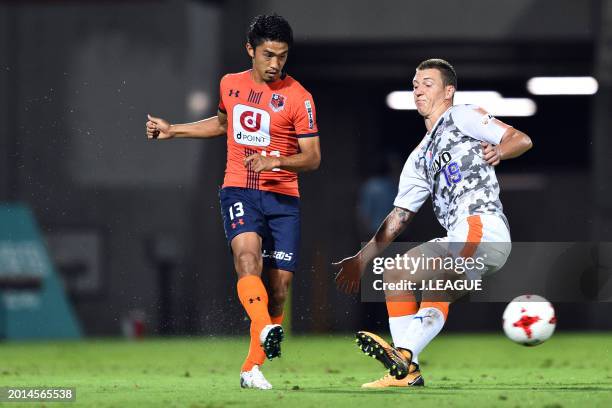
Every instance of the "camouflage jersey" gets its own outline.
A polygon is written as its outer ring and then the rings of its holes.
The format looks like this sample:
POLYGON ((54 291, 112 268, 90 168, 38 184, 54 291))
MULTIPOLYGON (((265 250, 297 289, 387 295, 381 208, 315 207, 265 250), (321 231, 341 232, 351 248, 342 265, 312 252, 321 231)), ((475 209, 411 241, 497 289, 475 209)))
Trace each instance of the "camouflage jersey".
POLYGON ((482 141, 497 145, 509 126, 494 118, 476 105, 456 105, 450 107, 438 120, 430 133, 427 133, 419 145, 410 155, 405 164, 400 179, 398 193, 393 205, 416 213, 428 197, 432 196, 434 212, 441 225, 448 231, 453 230, 457 222, 475 214, 489 214, 498 215, 508 225, 499 196, 499 187, 494 168, 483 159, 482 141))

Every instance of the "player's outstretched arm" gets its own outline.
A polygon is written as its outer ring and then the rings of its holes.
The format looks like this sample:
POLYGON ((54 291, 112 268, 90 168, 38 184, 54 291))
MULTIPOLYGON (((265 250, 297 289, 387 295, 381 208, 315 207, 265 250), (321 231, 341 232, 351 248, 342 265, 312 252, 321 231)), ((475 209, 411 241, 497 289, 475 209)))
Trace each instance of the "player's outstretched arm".
POLYGON ((387 248, 389 244, 397 238, 414 217, 415 213, 399 207, 394 207, 379 227, 376 233, 364 247, 356 254, 333 264, 341 269, 336 276, 336 283, 339 289, 347 293, 355 293, 359 290, 360 278, 367 264, 374 258, 387 248))
POLYGON ((263 156, 257 153, 247 157, 244 161, 245 166, 250 166, 250 169, 256 172, 267 171, 277 168, 294 172, 302 172, 316 170, 320 166, 321 156, 319 136, 311 137, 298 139, 300 152, 294 155, 285 157, 267 156, 263 156))
POLYGON ((498 165, 500 161, 518 157, 527 151, 532 148, 533 144, 530 137, 524 133, 511 127, 503 134, 499 145, 493 145, 485 142, 481 142, 483 149, 483 157, 488 163, 494 166, 498 165))
POLYGON ((155 117, 148 115, 148 120, 145 125, 148 139, 169 139, 177 137, 188 138, 207 138, 225 135, 227 131, 227 115, 219 110, 218 115, 213 117, 196 122, 183 124, 171 124, 164 119, 155 117))

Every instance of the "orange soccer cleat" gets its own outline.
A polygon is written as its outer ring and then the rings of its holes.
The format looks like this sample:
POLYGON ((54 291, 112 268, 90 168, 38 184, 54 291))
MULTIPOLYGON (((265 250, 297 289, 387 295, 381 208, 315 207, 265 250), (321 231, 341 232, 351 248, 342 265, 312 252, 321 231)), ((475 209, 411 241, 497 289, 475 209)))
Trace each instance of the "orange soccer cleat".
POLYGON ((356 343, 364 353, 379 361, 389 370, 389 374, 399 380, 405 378, 409 373, 409 369, 412 362, 412 352, 408 350, 394 347, 388 343, 382 338, 372 333, 364 331, 361 331, 356 334, 356 343))
POLYGON ((387 374, 378 380, 368 383, 362 384, 361 388, 375 388, 398 387, 411 387, 424 386, 425 384, 419 368, 419 365, 415 363, 411 363, 408 375, 404 378, 400 380, 397 379, 391 375, 387 374))

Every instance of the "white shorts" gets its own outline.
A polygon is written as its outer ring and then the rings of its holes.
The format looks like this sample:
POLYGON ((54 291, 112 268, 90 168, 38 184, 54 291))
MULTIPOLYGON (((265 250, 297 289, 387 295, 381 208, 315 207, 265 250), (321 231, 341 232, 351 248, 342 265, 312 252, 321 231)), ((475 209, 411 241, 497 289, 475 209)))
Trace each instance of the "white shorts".
POLYGON ((462 221, 458 222, 453 230, 449 231, 446 237, 433 239, 429 242, 436 242, 440 244, 438 251, 443 250, 446 254, 438 253, 439 256, 451 256, 455 258, 473 258, 478 263, 475 267, 466 269, 465 274, 470 279, 479 279, 488 274, 494 273, 504 265, 509 256, 511 249, 511 238, 507 225, 501 217, 495 215, 483 214, 470 216, 462 221))

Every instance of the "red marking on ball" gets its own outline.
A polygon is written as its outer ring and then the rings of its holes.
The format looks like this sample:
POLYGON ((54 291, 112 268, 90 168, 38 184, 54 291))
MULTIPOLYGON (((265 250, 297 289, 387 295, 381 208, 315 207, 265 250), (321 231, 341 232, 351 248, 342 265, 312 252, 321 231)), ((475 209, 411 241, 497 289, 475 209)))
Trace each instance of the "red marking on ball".
POLYGON ((549 321, 550 324, 555 324, 557 323, 557 319, 556 316, 553 316, 549 321))
POLYGON ((514 327, 518 327, 524 330, 526 335, 530 339, 532 335, 531 325, 532 325, 538 321, 541 320, 539 316, 533 316, 523 315, 519 320, 514 323, 513 324, 514 327))
POLYGON ((525 308, 521 308, 521 313, 525 313, 526 311, 526 309, 525 308))

